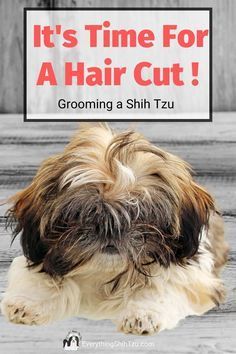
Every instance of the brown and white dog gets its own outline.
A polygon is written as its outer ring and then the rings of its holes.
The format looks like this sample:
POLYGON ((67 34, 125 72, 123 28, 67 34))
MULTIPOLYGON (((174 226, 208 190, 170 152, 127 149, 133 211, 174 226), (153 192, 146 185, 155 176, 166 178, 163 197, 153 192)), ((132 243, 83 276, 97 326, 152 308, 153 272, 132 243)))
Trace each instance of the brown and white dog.
POLYGON ((150 334, 175 327, 180 320, 189 315, 201 315, 224 300, 224 288, 218 273, 226 261, 228 248, 224 240, 223 224, 210 195, 192 179, 189 166, 179 158, 151 144, 139 134, 133 131, 116 134, 105 126, 87 126, 78 132, 63 152, 44 161, 31 184, 12 198, 13 205, 9 212, 9 222, 13 227, 15 236, 20 233, 24 256, 15 258, 10 268, 8 286, 1 305, 2 312, 10 322, 26 324, 44 324, 71 316, 80 316, 95 319, 112 319, 123 333, 150 334))

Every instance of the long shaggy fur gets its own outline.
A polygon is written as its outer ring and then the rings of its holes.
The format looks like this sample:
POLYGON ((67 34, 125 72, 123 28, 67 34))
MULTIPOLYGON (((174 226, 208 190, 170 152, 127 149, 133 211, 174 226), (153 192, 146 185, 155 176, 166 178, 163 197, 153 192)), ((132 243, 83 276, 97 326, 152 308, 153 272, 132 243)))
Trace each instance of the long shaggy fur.
MULTIPOLYGON (((30 272, 46 274, 54 282, 70 277, 86 276, 88 285, 93 276, 94 269, 99 272, 99 285, 103 290, 99 305, 94 301, 101 310, 107 301, 115 301, 116 308, 121 308, 131 289, 157 288, 157 273, 170 286, 171 272, 178 279, 178 273, 188 277, 192 270, 197 274, 202 262, 208 263, 206 272, 208 276, 199 274, 202 280, 191 276, 188 283, 175 285, 180 297, 183 291, 186 302, 193 303, 202 302, 196 298, 201 297, 208 310, 210 303, 222 302, 223 292, 219 279, 215 278, 219 268, 226 261, 227 247, 223 240, 223 230, 218 237, 212 221, 220 219, 215 209, 214 201, 207 191, 193 181, 189 165, 179 158, 151 144, 141 135, 132 131, 117 134, 103 126, 84 126, 74 137, 63 152, 44 161, 29 187, 15 195, 11 200, 13 205, 8 214, 8 223, 13 229, 13 238, 21 232, 21 242, 30 272), (106 255, 106 249, 111 247, 117 251, 115 255, 106 255), (109 266, 109 271, 103 268, 109 266)), ((189 315, 189 307, 182 312, 189 315)))

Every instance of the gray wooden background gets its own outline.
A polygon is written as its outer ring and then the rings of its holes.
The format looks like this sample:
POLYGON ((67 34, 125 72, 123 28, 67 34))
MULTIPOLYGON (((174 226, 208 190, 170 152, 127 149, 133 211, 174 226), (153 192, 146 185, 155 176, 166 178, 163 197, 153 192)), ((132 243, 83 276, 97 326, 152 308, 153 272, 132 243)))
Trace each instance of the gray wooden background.
POLYGON ((213 7, 213 103, 214 111, 236 111, 236 72, 235 68, 236 56, 236 43, 235 39, 236 27, 236 0, 127 0, 43 0, 0 0, 0 113, 21 113, 23 109, 23 83, 22 78, 23 56, 22 49, 23 43, 23 7, 65 7, 69 6, 74 7, 128 7, 190 7, 213 7))
MULTIPOLYGON (((236 113, 214 113, 213 123, 180 123, 176 129, 176 123, 134 123, 130 126, 143 132, 152 142, 190 162, 195 170, 197 181, 205 186, 216 198, 225 220, 226 235, 231 247, 229 262, 223 274, 223 278, 228 289, 228 295, 225 304, 201 317, 191 317, 181 323, 179 327, 171 331, 163 332, 153 337, 126 336, 115 332, 115 327, 108 321, 97 322, 76 318, 65 320, 50 326, 32 327, 8 324, 0 314, 0 354, 43 353, 51 354, 62 353, 62 342, 69 330, 75 329, 81 333, 83 340, 95 343, 106 341, 115 347, 85 348, 78 349, 82 353, 114 353, 197 354, 229 354, 236 353, 236 305, 235 301, 236 289, 236 242, 235 238, 236 222, 236 166, 235 162, 236 142, 236 113)), ((174 6, 213 6, 214 16, 214 111, 236 111, 236 72, 235 68, 236 56, 236 0, 167 0, 163 1, 145 0, 130 1, 88 0, 57 0, 53 1, 21 0, 0 0, 0 113, 22 113, 23 96, 22 67, 23 63, 22 50, 22 21, 23 7, 28 6, 50 7, 55 6, 174 6)), ((38 166, 43 159, 63 149, 77 126, 77 123, 23 123, 22 114, 0 114, 0 203, 30 182, 38 166)), ((10 263, 15 256, 21 254, 19 240, 10 248, 11 233, 4 229, 6 205, 1 205, 0 210, 0 300, 6 286, 6 276, 10 263)), ((131 125, 127 123, 112 123, 117 129, 126 129, 131 125)))

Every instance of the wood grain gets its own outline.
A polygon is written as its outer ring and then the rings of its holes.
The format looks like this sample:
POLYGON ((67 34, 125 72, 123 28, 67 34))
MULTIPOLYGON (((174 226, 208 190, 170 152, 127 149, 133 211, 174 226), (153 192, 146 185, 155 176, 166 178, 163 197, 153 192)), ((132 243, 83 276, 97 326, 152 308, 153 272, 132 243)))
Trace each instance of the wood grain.
MULTIPOLYGON (((23 7, 50 7, 54 6, 59 7, 124 7, 128 6, 135 7, 140 7, 144 6, 143 0, 131 0, 127 1, 113 0, 57 0, 53 1, 25 0, 18 1, 16 6, 16 0, 10 0, 6 1, 0 1, 0 51, 1 55, 0 66, 0 75, 1 79, 0 92, 0 112, 4 113, 21 113, 23 110, 23 88, 22 83, 23 61, 22 50, 23 52, 23 7)), ((225 111, 236 110, 236 78, 234 65, 236 58, 236 42, 233 35, 236 31, 236 21, 234 21, 236 10, 236 0, 145 0, 145 7, 213 7, 213 94, 214 102, 213 106, 215 111, 225 111)))
MULTIPOLYGON (((120 130, 131 128, 138 130, 146 136, 154 143, 167 150, 178 155, 190 163, 199 175, 220 175, 234 176, 236 167, 234 163, 236 141, 235 138, 236 124, 235 113, 227 115, 223 113, 214 114, 214 119, 213 123, 181 123, 180 129, 176 129, 176 123, 134 123, 130 124, 124 123, 110 123, 111 126, 120 130)), ((1 120, 0 144, 4 144, 4 151, 0 152, 1 164, 0 169, 3 180, 5 175, 14 175, 14 167, 19 175, 26 173, 25 171, 32 176, 35 172, 36 166, 44 159, 53 154, 59 152, 68 141, 74 130, 80 124, 76 123, 36 123, 34 122, 23 124, 21 118, 10 115, 6 118, 1 120)))
MULTIPOLYGON (((215 198, 218 206, 221 211, 224 215, 229 215, 236 216, 236 207, 235 203, 236 197, 236 177, 232 176, 211 176, 205 175, 203 176, 196 176, 195 180, 201 185, 205 187, 215 198)), ((31 181, 35 172, 36 168, 29 170, 21 169, 5 170, 3 177, 0 173, 0 217, 5 213, 9 205, 5 204, 1 205, 6 200, 20 190, 27 186, 31 181)))
MULTIPOLYGON (((197 142, 204 142, 209 145, 212 142, 235 142, 236 116, 235 112, 229 112, 225 113, 214 113, 213 122, 180 122, 182 123, 170 122, 166 123, 160 122, 113 122, 108 124, 116 130, 121 130, 136 129, 153 141, 168 142, 189 142, 193 144, 197 142)), ((52 144, 55 142, 63 143, 67 141, 75 131, 82 123, 74 122, 28 122, 23 125, 23 116, 11 114, 5 115, 0 115, 0 144, 10 143, 15 144, 22 142, 28 144, 32 143, 36 144, 42 142, 48 142, 52 144)))
POLYGON ((0 112, 4 113, 11 112, 23 112, 23 80, 22 82, 23 74, 23 7, 48 7, 48 1, 32 0, 21 0, 16 2, 15 0, 9 0, 5 1, 0 1, 0 76, 1 80, 0 89, 0 112))
POLYGON ((99 347, 96 349, 87 348, 79 348, 78 353, 110 353, 119 354, 124 353, 131 354, 135 353, 150 354, 193 354, 197 353, 206 354, 231 354, 235 353, 236 338, 233 335, 235 327, 236 313, 231 313, 227 314, 227 325, 220 314, 212 312, 200 318, 194 317, 190 317, 181 323, 179 327, 171 331, 162 332, 158 335, 154 337, 141 337, 120 334, 115 331, 115 326, 111 325, 109 321, 100 321, 99 323, 76 318, 60 322, 54 325, 38 327, 24 327, 20 325, 15 329, 16 326, 8 323, 1 327, 1 347, 2 353, 17 354, 39 354, 43 353, 52 354, 63 353, 62 346, 62 342, 69 330, 75 329, 81 333, 83 341, 89 342, 99 347), (107 347, 101 346, 102 342, 107 342, 107 347))

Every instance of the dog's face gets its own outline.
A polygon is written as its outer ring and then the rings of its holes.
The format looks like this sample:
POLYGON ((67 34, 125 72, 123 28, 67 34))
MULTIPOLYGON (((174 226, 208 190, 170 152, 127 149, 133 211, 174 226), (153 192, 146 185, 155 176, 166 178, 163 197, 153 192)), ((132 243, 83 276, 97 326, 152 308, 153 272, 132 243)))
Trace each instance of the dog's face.
POLYGON ((123 264, 123 271, 131 270, 148 275, 149 264, 157 263, 167 268, 171 262, 180 263, 197 253, 201 230, 207 223, 210 210, 214 208, 213 200, 206 191, 193 182, 188 165, 180 159, 152 145, 140 135, 134 132, 115 134, 106 128, 95 126, 81 129, 62 153, 48 159, 42 164, 31 185, 13 198, 13 207, 9 210, 10 222, 16 223, 14 234, 22 233, 21 240, 24 253, 32 264, 43 263, 43 270, 53 276, 64 276, 72 270, 87 266, 94 261, 105 270, 108 260, 120 272, 123 264))

